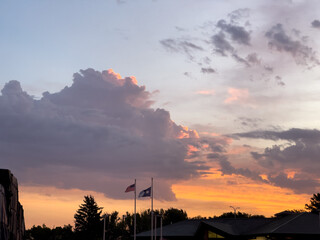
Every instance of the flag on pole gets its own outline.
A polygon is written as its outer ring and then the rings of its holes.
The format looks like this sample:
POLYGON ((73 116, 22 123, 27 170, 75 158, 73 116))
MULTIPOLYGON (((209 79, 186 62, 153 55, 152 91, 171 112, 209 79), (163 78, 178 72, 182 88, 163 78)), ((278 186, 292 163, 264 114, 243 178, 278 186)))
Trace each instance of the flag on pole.
POLYGON ((140 198, 141 197, 150 197, 151 195, 151 187, 150 187, 146 189, 141 191, 142 192, 140 192, 138 197, 140 198))
POLYGON ((135 184, 131 184, 133 185, 128 186, 125 191, 126 192, 136 191, 135 190, 135 184))

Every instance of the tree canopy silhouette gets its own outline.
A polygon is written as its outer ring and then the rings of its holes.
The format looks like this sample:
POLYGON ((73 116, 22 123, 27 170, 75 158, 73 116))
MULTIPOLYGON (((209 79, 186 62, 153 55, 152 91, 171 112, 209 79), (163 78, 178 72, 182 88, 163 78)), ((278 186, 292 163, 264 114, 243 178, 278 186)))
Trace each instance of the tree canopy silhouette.
POLYGON ((165 210, 163 216, 164 214, 164 218, 163 223, 165 225, 175 223, 180 221, 187 220, 188 218, 186 211, 185 211, 182 209, 172 208, 168 208, 170 209, 165 210))
MULTIPOLYGON (((265 218, 265 216, 261 215, 254 215, 247 213, 238 211, 236 214, 236 218, 265 218)), ((235 216, 234 217, 234 212, 226 212, 217 217, 218 218, 234 218, 235 216)))
POLYGON ((101 215, 102 211, 102 207, 99 207, 95 201, 94 197, 90 195, 91 196, 84 196, 84 203, 80 205, 74 216, 75 220, 75 230, 77 237, 77 239, 89 239, 93 240, 96 239, 101 238, 102 230, 102 219, 101 215))
POLYGON ((310 204, 305 204, 305 208, 310 211, 313 212, 318 212, 316 211, 320 209, 320 193, 313 194, 313 197, 310 198, 310 204))

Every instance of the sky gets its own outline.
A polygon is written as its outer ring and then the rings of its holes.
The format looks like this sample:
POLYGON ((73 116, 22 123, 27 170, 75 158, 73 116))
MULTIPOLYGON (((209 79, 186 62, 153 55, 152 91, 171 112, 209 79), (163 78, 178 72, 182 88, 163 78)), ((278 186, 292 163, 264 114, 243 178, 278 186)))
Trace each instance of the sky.
MULTIPOLYGON (((50 227, 73 223, 73 216, 85 195, 93 195, 104 212, 118 211, 122 214, 133 211, 133 195, 123 191, 137 179, 137 192, 149 187, 151 176, 154 180, 154 208, 183 208, 191 218, 199 215, 207 217, 231 211, 230 206, 239 207, 242 212, 270 216, 285 209, 303 209, 313 193, 319 192, 320 152, 319 104, 320 76, 320 16, 318 12, 320 2, 315 0, 261 0, 257 1, 215 0, 76 0, 62 1, 34 0, 28 1, 14 0, 0 2, 0 65, 0 122, 1 126, 0 143, 1 155, 0 166, 11 170, 19 181, 19 198, 24 208, 27 227, 45 224, 50 227)), ((150 199, 140 199, 137 204, 138 211, 150 208, 150 199)))

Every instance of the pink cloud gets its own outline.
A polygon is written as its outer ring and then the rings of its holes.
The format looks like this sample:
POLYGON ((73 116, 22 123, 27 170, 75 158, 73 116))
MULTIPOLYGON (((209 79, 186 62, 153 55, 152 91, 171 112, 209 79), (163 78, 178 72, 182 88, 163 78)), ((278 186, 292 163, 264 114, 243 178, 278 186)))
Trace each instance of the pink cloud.
POLYGON ((242 103, 247 101, 249 97, 249 93, 248 89, 241 89, 233 88, 229 88, 228 91, 229 97, 223 101, 227 104, 230 104, 235 102, 239 102, 242 103))
POLYGON ((215 91, 213 90, 200 90, 195 92, 197 93, 195 94, 202 95, 214 95, 215 93, 215 91))

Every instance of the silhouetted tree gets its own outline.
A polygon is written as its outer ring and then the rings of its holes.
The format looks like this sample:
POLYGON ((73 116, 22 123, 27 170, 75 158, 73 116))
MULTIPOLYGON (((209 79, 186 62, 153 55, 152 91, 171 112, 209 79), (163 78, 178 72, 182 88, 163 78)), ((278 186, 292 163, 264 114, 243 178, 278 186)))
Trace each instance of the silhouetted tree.
POLYGON ((34 226, 30 229, 26 231, 26 234, 25 239, 28 240, 74 240, 75 238, 74 233, 72 230, 72 226, 70 225, 66 225, 63 227, 58 227, 51 229, 44 224, 41 226, 34 226))
POLYGON ((91 196, 84 196, 84 203, 79 206, 79 208, 74 216, 75 220, 75 230, 77 238, 78 239, 88 239, 93 240, 102 238, 102 229, 103 229, 101 213, 102 212, 101 207, 99 207, 95 201, 94 197, 90 195, 91 196))
POLYGON ((121 225, 121 220, 119 216, 117 215, 120 214, 116 211, 115 211, 110 214, 106 214, 109 216, 106 219, 106 239, 107 239, 111 240, 116 239, 122 235, 122 233, 121 229, 119 225, 121 225))
POLYGON ((300 209, 295 209, 291 210, 287 210, 274 214, 274 217, 277 218, 281 218, 292 214, 305 212, 304 210, 300 209))
MULTIPOLYGON (((236 218, 265 218, 265 216, 261 215, 254 215, 243 212, 238 211, 236 214, 236 218)), ((217 217, 215 218, 234 218, 234 212, 228 212, 224 213, 217 217)))
POLYGON ((52 228, 51 234, 53 238, 51 239, 58 240, 74 240, 75 238, 74 233, 70 224, 69 224, 62 227, 57 227, 53 229, 52 228))
POLYGON ((49 228, 44 224, 41 227, 40 225, 36 226, 34 225, 32 228, 26 231, 26 239, 31 240, 31 239, 38 240, 46 240, 51 239, 51 229, 49 228))
POLYGON ((191 219, 195 220, 206 219, 206 217, 204 217, 200 216, 202 215, 199 215, 195 216, 189 219, 191 219))
POLYGON ((174 223, 185 220, 189 219, 188 218, 186 211, 182 210, 184 209, 168 208, 170 209, 165 210, 163 216, 163 225, 166 225, 174 223))
POLYGON ((147 210, 145 210, 139 213, 137 213, 137 233, 150 230, 151 226, 151 210, 149 209, 147 210))
POLYGON ((310 203, 311 204, 305 204, 305 208, 310 211, 313 212, 317 212, 318 209, 320 209, 320 193, 316 193, 315 195, 314 193, 312 198, 311 196, 310 203))

